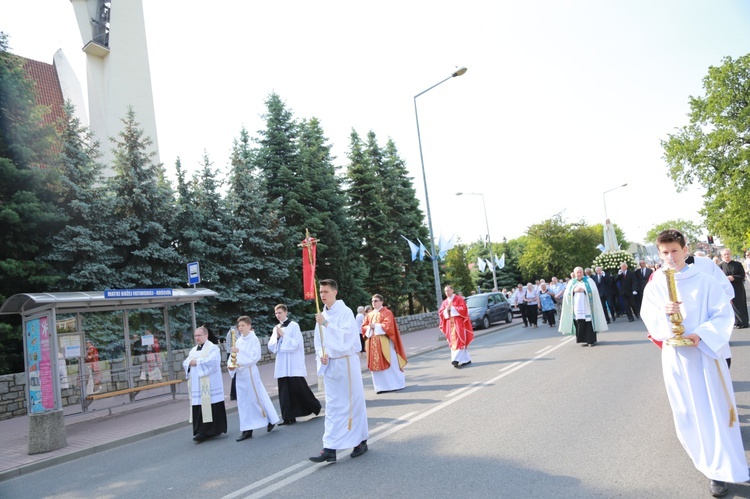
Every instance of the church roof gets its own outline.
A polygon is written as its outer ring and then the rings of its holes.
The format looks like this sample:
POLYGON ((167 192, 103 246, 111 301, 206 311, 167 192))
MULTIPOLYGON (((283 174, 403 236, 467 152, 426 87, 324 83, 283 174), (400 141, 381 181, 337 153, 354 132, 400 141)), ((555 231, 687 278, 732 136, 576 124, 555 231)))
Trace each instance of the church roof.
POLYGON ((34 83, 36 90, 36 104, 47 107, 49 111, 44 114, 43 120, 45 124, 51 124, 57 126, 58 122, 64 118, 63 109, 64 99, 56 69, 54 65, 22 57, 24 69, 27 75, 34 83))

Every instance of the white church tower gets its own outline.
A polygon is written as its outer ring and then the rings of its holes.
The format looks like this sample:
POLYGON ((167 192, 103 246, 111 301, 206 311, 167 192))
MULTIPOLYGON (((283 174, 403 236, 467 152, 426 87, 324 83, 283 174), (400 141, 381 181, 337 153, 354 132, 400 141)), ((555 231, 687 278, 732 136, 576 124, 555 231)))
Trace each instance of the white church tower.
POLYGON ((113 159, 111 137, 117 137, 122 128, 122 119, 126 117, 128 106, 132 106, 135 113, 136 121, 140 123, 145 135, 151 138, 156 155, 154 161, 159 162, 157 136, 142 0, 71 0, 78 23, 87 59, 87 72, 89 127, 101 146, 102 161, 107 167, 104 173, 107 177, 112 175, 111 165, 113 159))

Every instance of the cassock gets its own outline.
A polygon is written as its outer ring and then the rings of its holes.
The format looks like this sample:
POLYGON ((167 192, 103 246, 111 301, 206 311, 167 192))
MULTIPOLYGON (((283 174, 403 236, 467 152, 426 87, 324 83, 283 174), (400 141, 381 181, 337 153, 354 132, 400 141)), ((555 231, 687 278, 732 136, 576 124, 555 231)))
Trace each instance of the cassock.
MULTIPOLYGON (((672 347, 665 342, 661 351, 663 375, 678 438, 698 470, 710 479, 728 482, 744 482, 749 478, 730 372, 724 359, 728 356, 729 340, 733 326, 733 313, 727 296, 717 280, 690 265, 681 272, 676 272, 675 278, 685 334, 697 334, 701 339, 697 347, 672 347)), ((642 318, 653 339, 664 341, 673 337, 669 318, 664 312, 665 304, 670 302, 664 273, 659 269, 644 290, 642 318)))
POLYGON ((205 437, 209 437, 227 432, 227 422, 224 398, 223 381, 221 367, 221 354, 218 346, 207 340, 203 345, 197 345, 191 349, 183 364, 188 380, 192 407, 191 418, 194 436, 201 435, 205 437), (194 358, 197 362, 196 366, 189 365, 194 358))
POLYGON ((229 370, 230 376, 236 378, 237 405, 239 417, 240 431, 246 431, 266 427, 269 423, 274 424, 279 423, 279 417, 267 392, 261 380, 257 364, 261 357, 261 351, 260 342, 252 329, 246 336, 241 335, 235 340, 235 345, 238 349, 236 360, 239 367, 233 370, 229 370))
POLYGON ((576 342, 592 345, 597 342, 597 332, 607 331, 608 329, 598 290, 593 279, 585 276, 580 280, 576 279, 570 280, 563 295, 563 303, 561 309, 560 325, 558 331, 563 334, 576 335, 576 342), (584 292, 575 292, 576 289, 582 289, 584 292))
POLYGON ((403 368, 407 363, 405 352, 393 313, 385 307, 380 307, 367 315, 363 322, 362 333, 367 339, 366 344, 368 367, 372 374, 373 386, 377 393, 405 389, 405 375, 403 368), (369 326, 374 324, 374 330, 369 326))
POLYGON ((302 417, 313 413, 317 416, 321 409, 321 405, 311 390, 306 380, 307 372, 305 361, 304 341, 298 323, 288 319, 280 325, 283 331, 283 336, 279 337, 275 327, 268 344, 268 350, 276 355, 274 372, 274 376, 277 380, 282 419, 286 422, 294 421, 296 417, 302 417))
POLYGON ((325 427, 323 439, 324 448, 337 450, 355 447, 368 438, 368 426, 363 383, 361 373, 361 366, 358 354, 361 348, 360 337, 353 312, 345 304, 342 300, 337 300, 331 308, 325 307, 322 314, 328 322, 328 326, 316 325, 314 340, 318 366, 318 374, 324 376, 325 392, 325 427), (320 363, 323 345, 329 358, 327 366, 320 363), (321 342, 321 328, 323 332, 323 341, 321 342))
POLYGON ((748 314, 747 299, 744 285, 745 277, 745 271, 741 263, 736 261, 721 262, 720 266, 722 270, 727 277, 731 276, 733 279, 731 282, 735 296, 732 305, 735 317, 735 326, 742 328, 746 328, 750 326, 748 319, 748 314))
POLYGON ((471 362, 471 358, 468 351, 468 346, 474 338, 473 329, 469 315, 468 308, 463 297, 453 294, 450 298, 446 298, 439 309, 440 329, 446 337, 451 349, 451 361, 460 364, 465 364, 471 362), (451 304, 450 310, 446 307, 451 304))

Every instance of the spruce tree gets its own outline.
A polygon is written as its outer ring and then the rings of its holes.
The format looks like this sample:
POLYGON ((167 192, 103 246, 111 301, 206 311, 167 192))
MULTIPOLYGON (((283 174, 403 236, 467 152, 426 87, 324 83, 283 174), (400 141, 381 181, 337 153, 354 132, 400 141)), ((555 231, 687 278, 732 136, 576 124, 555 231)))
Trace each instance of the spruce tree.
MULTIPOLYGON (((313 118, 300 122, 299 149, 299 163, 300 181, 296 201, 305 208, 304 213, 299 230, 309 229, 310 233, 320 240, 317 251, 317 271, 321 278, 332 278, 338 283, 342 296, 351 308, 356 309, 357 305, 366 302, 368 296, 363 287, 364 264, 358 251, 358 241, 355 235, 353 224, 346 211, 346 197, 342 184, 342 179, 337 176, 330 147, 318 119, 313 118)), ((307 307, 307 312, 313 312, 314 308, 312 303, 307 307)))
MULTIPOLYGON (((55 130, 41 119, 45 110, 35 105, 33 84, 26 78, 20 59, 9 53, 7 36, 0 31, 0 224, 4 241, 0 246, 0 304, 16 293, 49 291, 59 277, 59 273, 39 257, 49 251, 51 239, 60 229, 65 219, 56 202, 58 177, 52 169, 43 169, 39 166, 48 166, 56 139, 55 130)), ((0 323, 0 373, 23 371, 23 361, 20 316, 7 316, 0 323)))
POLYGON ((221 313, 235 319, 240 315, 249 315, 253 321, 254 329, 259 336, 269 334, 275 321, 272 308, 281 302, 293 307, 297 303, 292 294, 285 292, 285 285, 289 280, 289 269, 294 263, 290 256, 296 249, 296 241, 289 238, 281 215, 279 199, 268 200, 262 181, 256 176, 255 163, 255 152, 250 148, 247 130, 242 129, 239 139, 235 140, 231 157, 231 169, 229 177, 229 189, 226 200, 228 213, 227 224, 230 234, 225 247, 225 256, 228 275, 223 291, 227 298, 220 303, 221 313))
POLYGON ((365 146, 356 131, 352 130, 350 136, 349 163, 347 171, 348 193, 350 204, 349 212, 356 226, 355 232, 361 244, 360 252, 368 268, 368 276, 364 286, 370 294, 375 293, 383 294, 391 306, 399 303, 399 293, 398 282, 393 282, 394 271, 392 267, 394 260, 394 249, 390 243, 391 237, 388 216, 388 208, 384 203, 384 188, 381 178, 379 178, 381 165, 379 149, 370 143, 365 146))
POLYGON ((112 267, 114 260, 108 221, 106 215, 111 209, 111 198, 107 196, 102 184, 102 165, 97 161, 101 156, 98 142, 94 141, 91 131, 82 125, 75 115, 73 105, 67 102, 64 107, 64 121, 61 127, 61 150, 53 165, 60 175, 59 198, 57 202, 67 221, 62 231, 53 238, 51 248, 44 258, 53 264, 62 277, 54 289, 61 291, 91 291, 102 290, 113 281, 112 267))
POLYGON ((429 241, 429 232, 424 223, 424 214, 420 208, 413 182, 393 140, 389 138, 384 149, 381 171, 383 181, 386 187, 384 191, 385 203, 389 210, 388 218, 392 227, 391 236, 391 243, 397 250, 396 255, 400 263, 397 268, 404 266, 404 271, 401 283, 400 295, 406 297, 408 306, 407 314, 416 314, 418 303, 420 311, 426 306, 432 310, 434 298, 434 278, 430 261, 417 260, 411 261, 411 251, 400 236, 402 234, 411 240, 429 241))
POLYGON ((173 245, 172 223, 174 215, 174 195, 165 177, 162 165, 153 163, 155 153, 147 151, 152 142, 149 137, 144 137, 143 131, 136 119, 133 109, 129 108, 118 139, 113 139, 115 156, 114 163, 115 176, 108 185, 113 198, 112 218, 110 223, 114 233, 112 242, 117 261, 113 265, 113 288, 142 288, 177 287, 182 281, 183 269, 179 267, 180 259, 173 245))

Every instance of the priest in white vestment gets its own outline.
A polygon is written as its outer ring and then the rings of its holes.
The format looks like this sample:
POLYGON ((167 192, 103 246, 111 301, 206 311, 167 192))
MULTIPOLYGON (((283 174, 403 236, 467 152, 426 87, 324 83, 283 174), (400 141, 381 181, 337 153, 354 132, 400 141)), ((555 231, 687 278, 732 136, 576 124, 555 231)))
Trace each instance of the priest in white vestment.
POLYGON ((319 375, 323 376, 325 387, 325 428, 323 438, 323 449, 319 455, 310 457, 312 462, 336 461, 336 450, 354 448, 350 457, 359 457, 367 451, 368 426, 364 392, 359 354, 360 346, 360 335, 353 312, 346 305, 343 300, 337 300, 337 284, 334 280, 326 279, 319 282, 320 299, 325 305, 323 311, 315 316, 317 322, 314 339, 319 375))
POLYGON ((662 341, 662 370, 678 438, 697 469, 710 479, 710 492, 717 498, 727 493, 726 482, 745 482, 749 477, 730 373, 725 359, 729 356, 729 340, 733 327, 734 315, 728 297, 717 280, 684 262, 688 256, 684 238, 678 230, 670 229, 659 234, 657 245, 664 262, 674 266, 678 302, 671 302, 663 269, 657 270, 644 291, 642 318, 653 340, 662 341), (673 337, 669 315, 680 312, 685 330, 684 337, 693 340, 694 346, 669 346, 667 340, 673 337))
POLYGON ((372 298, 373 309, 365 318, 361 327, 362 336, 366 338, 366 349, 369 369, 372 376, 373 386, 377 394, 405 389, 405 374, 403 368, 407 363, 405 352, 393 313, 383 306, 383 296, 375 293, 372 298))
POLYGON ((189 353, 183 364, 188 380, 191 403, 191 416, 190 421, 193 425, 193 440, 199 443, 206 439, 227 432, 227 425, 221 364, 221 352, 217 345, 208 340, 208 330, 204 327, 200 327, 195 330, 194 337, 197 344, 189 353))
POLYGON ((307 372, 305 361, 305 349, 304 340, 298 323, 288 318, 288 310, 286 305, 280 304, 275 307, 275 315, 279 323, 274 328, 268 344, 268 350, 276 355, 274 371, 274 376, 277 380, 280 406, 283 421, 280 425, 287 425, 296 423, 296 418, 313 414, 318 415, 321 409, 321 404, 311 390, 306 380, 307 372))
POLYGON ((237 321, 237 328, 240 334, 230 351, 237 354, 236 360, 237 367, 228 366, 229 374, 236 379, 237 406, 241 433, 235 441, 239 442, 252 437, 253 429, 265 427, 269 433, 280 420, 277 413, 261 379, 257 364, 261 357, 261 349, 260 342, 252 329, 250 317, 242 316, 237 321))

